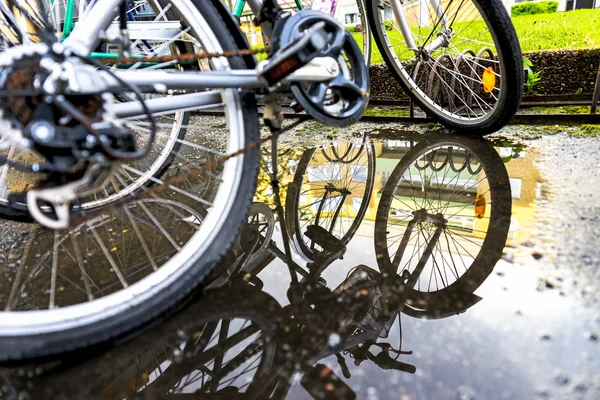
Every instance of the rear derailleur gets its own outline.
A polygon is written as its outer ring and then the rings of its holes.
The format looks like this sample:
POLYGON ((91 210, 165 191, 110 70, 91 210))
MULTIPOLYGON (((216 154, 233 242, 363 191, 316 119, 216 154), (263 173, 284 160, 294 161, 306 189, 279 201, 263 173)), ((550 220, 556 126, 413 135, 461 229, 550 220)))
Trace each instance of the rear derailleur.
POLYGON ((109 91, 109 72, 86 63, 84 59, 62 53, 60 45, 33 44, 6 49, 0 62, 0 90, 7 94, 0 98, 0 141, 8 143, 11 148, 30 155, 36 162, 26 164, 4 157, 3 163, 13 168, 37 174, 31 189, 21 193, 9 194, 9 207, 26 210, 36 221, 49 228, 56 229, 67 228, 70 224, 75 206, 82 198, 103 187, 120 161, 127 158, 134 159, 138 153, 133 133, 121 126, 111 117, 110 110, 114 97, 109 91))

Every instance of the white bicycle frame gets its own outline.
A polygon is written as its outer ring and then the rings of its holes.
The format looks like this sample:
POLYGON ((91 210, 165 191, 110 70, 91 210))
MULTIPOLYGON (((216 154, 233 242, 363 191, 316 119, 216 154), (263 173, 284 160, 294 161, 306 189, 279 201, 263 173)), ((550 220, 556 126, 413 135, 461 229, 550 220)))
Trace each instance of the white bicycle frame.
MULTIPOLYGON (((400 0, 390 0, 393 12, 408 49, 415 51, 419 50, 416 45, 406 14, 405 10, 400 0)), ((440 0, 427 0, 435 11, 440 24, 443 28, 444 31, 448 31, 448 22, 440 0)), ((444 37, 440 36, 433 40, 431 44, 425 47, 425 51, 431 52, 444 45, 445 41, 444 37)), ((420 4, 426 0, 418 0, 420 4)))
MULTIPOLYGON (((149 88, 154 91, 164 93, 171 89, 186 89, 195 90, 233 88, 250 89, 268 88, 267 82, 261 78, 257 70, 204 71, 200 72, 172 72, 155 70, 149 71, 140 70, 130 71, 117 69, 113 72, 121 79, 140 88, 149 88)), ((76 25, 72 33, 62 44, 66 48, 81 56, 87 56, 99 45, 101 33, 108 31, 117 13, 118 8, 124 0, 103 0, 95 3, 76 25)), ((154 114, 214 107, 221 102, 221 93, 217 90, 198 93, 181 94, 167 98, 148 99, 144 102, 147 108, 154 114)), ((328 59, 322 57, 315 59, 289 76, 283 81, 309 81, 313 82, 330 80, 335 76, 322 65, 328 59)), ((116 117, 125 118, 145 115, 141 104, 136 102, 114 104, 113 111, 116 117)), ((202 20, 200 13, 195 9, 190 9, 189 3, 181 0, 171 0, 178 10, 188 15, 197 15, 202 20)), ((262 6, 262 0, 249 0, 249 4, 254 12, 258 14, 262 6)), ((117 82, 113 82, 117 86, 122 86, 117 82)), ((220 62, 217 58, 212 62, 220 62)))

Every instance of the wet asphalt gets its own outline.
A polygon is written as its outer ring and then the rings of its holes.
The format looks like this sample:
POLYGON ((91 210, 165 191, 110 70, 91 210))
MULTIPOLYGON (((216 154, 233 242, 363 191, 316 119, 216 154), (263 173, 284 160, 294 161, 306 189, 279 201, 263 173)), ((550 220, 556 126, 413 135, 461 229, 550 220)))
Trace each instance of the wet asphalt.
MULTIPOLYGON (((513 205, 506 245, 496 259, 489 261, 489 274, 473 292, 446 299, 446 304, 435 312, 415 317, 403 312, 382 330, 383 317, 374 317, 379 334, 369 339, 380 344, 367 347, 364 341, 345 346, 348 333, 334 323, 334 310, 344 309, 360 322, 354 334, 369 332, 366 316, 360 311, 365 302, 356 300, 364 290, 347 302, 331 303, 318 290, 305 292, 309 307, 290 307, 290 277, 286 263, 275 257, 241 280, 251 288, 239 289, 239 282, 204 293, 171 319, 115 347, 90 354, 84 352, 55 361, 0 369, 0 399, 179 398, 175 393, 188 393, 190 398, 284 398, 288 399, 337 398, 417 400, 422 399, 575 399, 598 400, 600 392, 600 138, 574 138, 570 129, 556 127, 531 140, 529 127, 511 126, 487 139, 504 160, 513 205), (252 362, 247 360, 217 386, 203 385, 202 372, 216 380, 215 361, 204 360, 189 343, 203 334, 208 320, 218 321, 215 310, 233 308, 242 303, 256 310, 257 325, 270 340, 252 362), (385 353, 389 347, 399 348, 406 354, 385 353), (323 350, 337 348, 338 354, 328 354, 323 350)), ((379 126, 375 124, 358 124, 350 130, 324 132, 317 126, 302 127, 280 139, 283 147, 295 149, 299 156, 305 148, 354 141, 366 132, 374 139, 379 168, 385 165, 390 171, 376 170, 385 176, 394 168, 389 163, 402 147, 433 134, 431 126, 379 126)), ((321 276, 330 292, 351 276, 358 264, 379 270, 373 231, 375 220, 369 213, 346 248, 343 258, 333 262, 321 276)), ((22 226, 7 227, 0 243, 5 257, 22 235, 22 226)), ((248 343, 231 349, 222 359, 230 361, 243 352, 248 343)), ((274 245, 283 248, 279 226, 273 230, 274 245)), ((294 260, 303 267, 307 263, 295 253, 294 260)), ((445 134, 440 128, 433 128, 435 138, 445 134)), ((234 313, 229 318, 245 319, 234 313)))

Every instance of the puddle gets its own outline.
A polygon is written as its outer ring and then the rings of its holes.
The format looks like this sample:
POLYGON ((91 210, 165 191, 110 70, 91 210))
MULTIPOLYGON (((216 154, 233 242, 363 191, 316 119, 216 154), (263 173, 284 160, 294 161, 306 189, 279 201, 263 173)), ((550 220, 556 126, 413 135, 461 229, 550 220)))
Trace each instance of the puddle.
MULTIPOLYGON (((541 250, 528 247, 539 201, 544 199, 546 187, 535 165, 535 154, 521 145, 502 139, 489 142, 438 134, 404 135, 387 131, 372 139, 360 135, 352 141, 312 149, 289 147, 279 148, 278 176, 281 186, 281 202, 298 282, 292 283, 272 192, 270 150, 262 148, 261 170, 251 215, 233 251, 217 269, 207 291, 172 318, 132 340, 91 357, 82 353, 55 363, 0 369, 1 398, 101 398, 108 399, 141 398, 156 399, 178 394, 220 398, 327 399, 597 399, 600 394, 599 325, 597 311, 561 289, 563 276, 546 277, 532 255, 531 262, 514 262, 518 252, 534 253, 541 250)), ((542 250, 545 261, 553 258, 550 248, 542 250)))

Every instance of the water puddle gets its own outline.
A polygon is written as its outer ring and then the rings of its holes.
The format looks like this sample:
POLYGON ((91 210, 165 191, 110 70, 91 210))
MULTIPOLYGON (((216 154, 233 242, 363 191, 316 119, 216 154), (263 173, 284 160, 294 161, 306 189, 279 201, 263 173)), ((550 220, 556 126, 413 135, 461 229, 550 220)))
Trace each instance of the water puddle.
POLYGON ((143 398, 154 399, 183 394, 220 398, 327 399, 597 399, 600 393, 598 312, 560 288, 564 277, 543 275, 536 259, 552 259, 552 248, 529 247, 537 213, 537 204, 545 198, 546 187, 535 165, 536 155, 523 145, 499 138, 491 142, 434 133, 418 135, 380 131, 378 136, 357 135, 354 139, 313 148, 279 147, 277 168, 281 194, 279 214, 271 183, 271 148, 261 148, 261 169, 251 213, 234 248, 213 274, 204 293, 171 319, 132 340, 90 358, 82 353, 56 363, 0 369, 0 391, 5 398, 143 398), (289 237, 291 260, 287 258, 282 233, 289 237), (279 225, 279 215, 285 215, 285 233, 279 225), (523 263, 522 252, 532 255, 523 263))

